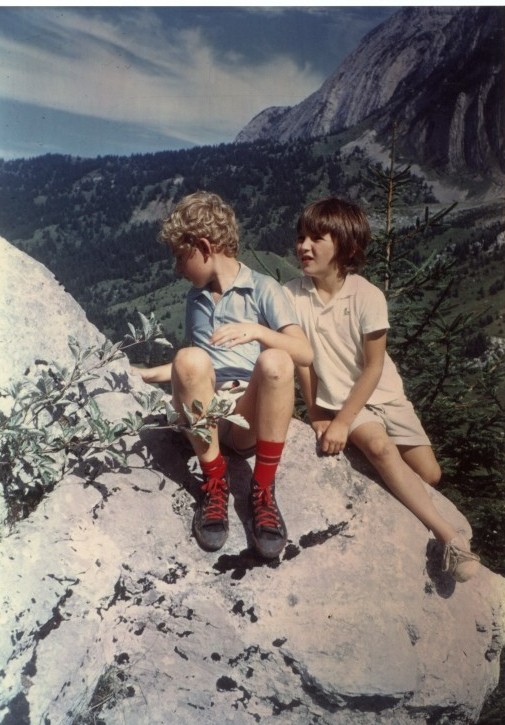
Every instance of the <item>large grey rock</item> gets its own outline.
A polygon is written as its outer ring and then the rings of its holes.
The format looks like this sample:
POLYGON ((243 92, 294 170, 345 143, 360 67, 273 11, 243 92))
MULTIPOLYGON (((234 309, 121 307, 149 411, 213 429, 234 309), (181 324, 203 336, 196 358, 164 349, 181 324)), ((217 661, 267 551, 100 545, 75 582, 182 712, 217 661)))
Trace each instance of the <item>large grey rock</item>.
MULTIPOLYGON (((233 487, 229 541, 218 554, 200 551, 190 533, 198 471, 197 461, 179 436, 158 430, 128 442, 131 451, 128 470, 104 473, 94 482, 76 474, 67 476, 28 518, 5 531, 0 547, 1 594, 0 637, 0 717, 5 725, 103 723, 107 725, 181 725, 199 723, 353 724, 475 722, 486 697, 496 686, 505 629, 505 580, 483 567, 475 580, 458 585, 440 571, 440 549, 425 528, 379 484, 368 467, 352 449, 341 460, 316 456, 312 432, 303 423, 293 420, 278 478, 278 499, 289 528, 289 542, 279 562, 263 563, 250 551, 247 484, 254 461, 231 460, 233 487)), ((18 252, 1 257, 14 269, 21 263, 25 272, 17 277, 21 299, 40 274, 48 280, 38 310, 38 325, 21 344, 20 370, 34 357, 65 354, 57 339, 48 343, 53 305, 69 317, 63 329, 81 327, 85 337, 96 335, 74 303, 41 266, 18 252)), ((468 522, 443 495, 430 490, 438 509, 455 524, 469 532, 468 522)), ((0 365, 12 368, 2 349, 0 365)), ((13 307, 9 313, 13 325, 17 318, 13 307)))
POLYGON ((67 341, 68 335, 72 335, 84 345, 89 346, 100 344, 104 341, 103 335, 88 321, 84 312, 77 302, 58 285, 50 271, 0 237, 0 344, 1 348, 0 385, 4 385, 15 376, 19 377, 38 358, 48 356, 64 365, 71 365, 72 358, 67 341))

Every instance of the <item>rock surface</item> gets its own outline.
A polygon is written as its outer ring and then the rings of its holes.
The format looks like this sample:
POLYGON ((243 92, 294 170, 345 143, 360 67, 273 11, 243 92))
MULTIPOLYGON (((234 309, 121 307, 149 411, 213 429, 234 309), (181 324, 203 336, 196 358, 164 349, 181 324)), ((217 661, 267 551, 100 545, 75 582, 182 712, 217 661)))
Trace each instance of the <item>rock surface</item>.
MULTIPOLYGON (((76 474, 67 476, 28 518, 5 531, 0 546, 1 595, 0 636, 0 719, 3 725, 83 725, 89 723, 156 725, 215 723, 338 724, 475 722, 486 698, 496 686, 505 631, 505 580, 483 567, 475 580, 459 585, 440 571, 440 548, 423 526, 382 487, 360 456, 351 449, 341 459, 317 457, 310 428, 293 419, 278 477, 278 499, 289 529, 289 542, 279 561, 267 563, 258 560, 249 547, 247 484, 253 462, 231 459, 230 539, 218 554, 200 551, 190 532, 199 466, 180 436, 155 430, 133 441, 126 471, 104 473, 94 482, 76 474)), ((38 356, 58 359, 66 354, 63 329, 90 340, 101 337, 46 269, 0 240, 3 280, 0 297, 10 296, 9 322, 16 336, 4 326, 0 362, 3 377, 23 376, 23 368, 38 356), (15 280, 16 289, 5 290, 8 280, 15 280)), ((446 517, 469 532, 468 522, 444 496, 432 490, 435 503, 446 517)), ((121 390, 106 393, 108 408, 120 417, 131 396, 121 390)))

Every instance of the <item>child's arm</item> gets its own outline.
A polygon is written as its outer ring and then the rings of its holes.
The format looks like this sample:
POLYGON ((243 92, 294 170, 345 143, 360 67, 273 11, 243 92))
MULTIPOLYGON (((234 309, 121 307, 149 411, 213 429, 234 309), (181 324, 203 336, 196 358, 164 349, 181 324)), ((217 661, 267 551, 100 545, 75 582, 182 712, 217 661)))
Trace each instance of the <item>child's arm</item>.
POLYGON ((230 348, 256 339, 263 347, 281 349, 289 353, 296 366, 307 366, 311 364, 313 357, 313 353, 310 344, 300 326, 296 324, 291 324, 283 327, 279 332, 258 323, 243 322, 245 323, 228 323, 215 330, 209 340, 211 344, 230 348))
POLYGON ((317 375, 312 365, 305 367, 298 366, 296 370, 298 380, 301 392, 306 405, 308 418, 315 433, 318 443, 331 423, 332 418, 328 411, 324 412, 316 403, 317 391, 317 375))
POLYGON ((166 364, 150 368, 143 369, 132 366, 131 369, 132 373, 140 375, 144 382, 152 384, 153 383, 167 383, 171 381, 172 367, 172 363, 166 364))
POLYGON ((354 384, 342 408, 337 414, 324 433, 320 443, 322 452, 330 454, 340 452, 346 445, 350 425, 369 399, 380 379, 382 372, 386 347, 387 330, 380 330, 364 336, 363 346, 364 364, 363 371, 354 384))
POLYGON ((298 380, 303 398, 307 408, 307 413, 312 422, 312 416, 311 414, 316 405, 317 383, 317 376, 312 365, 308 366, 297 366, 296 371, 298 380))

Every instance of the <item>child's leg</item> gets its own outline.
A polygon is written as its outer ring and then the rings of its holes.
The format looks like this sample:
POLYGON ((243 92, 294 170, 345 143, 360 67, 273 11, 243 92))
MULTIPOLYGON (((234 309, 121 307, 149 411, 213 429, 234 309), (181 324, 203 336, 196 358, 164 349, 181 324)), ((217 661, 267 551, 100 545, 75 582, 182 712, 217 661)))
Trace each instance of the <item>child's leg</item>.
POLYGON ((256 442, 256 460, 251 485, 251 499, 253 511, 253 536, 256 547, 260 554, 267 558, 275 558, 280 554, 287 540, 287 533, 285 525, 276 503, 274 491, 276 470, 280 461, 294 405, 294 366, 289 355, 283 351, 270 349, 261 353, 247 389, 234 411, 241 414, 249 421, 250 431, 238 428, 234 429, 234 443, 237 449, 247 448, 256 442))
POLYGON ((420 477, 405 461, 400 454, 398 448, 390 439, 383 427, 378 423, 369 422, 359 426, 351 434, 350 439, 353 444, 360 448, 380 475, 385 484, 391 491, 441 542, 448 543, 457 535, 456 529, 439 514, 426 490, 420 477))
POLYGON ((238 402, 234 412, 243 415, 250 425, 249 429, 234 427, 233 443, 237 449, 246 449, 260 441, 267 441, 284 443, 293 412, 294 400, 294 367, 290 356, 282 350, 269 349, 262 352, 259 356, 248 386, 244 394, 238 402))
POLYGON ((398 447, 400 454, 405 462, 412 469, 427 483, 432 486, 436 486, 440 481, 442 472, 431 446, 425 445, 409 446, 399 445, 398 447))
POLYGON ((423 523, 432 531, 436 538, 444 543, 444 554, 443 571, 449 571, 457 581, 464 582, 476 575, 479 569, 479 557, 471 552, 467 541, 454 527, 439 514, 426 490, 420 477, 403 459, 397 447, 390 439, 383 427, 378 423, 369 422, 358 426, 350 436, 351 441, 363 451, 393 494, 423 523))
MULTIPOLYGON (((226 461, 220 451, 217 430, 211 429, 211 442, 207 443, 197 436, 187 435, 199 460, 204 479, 201 489, 203 495, 197 505, 193 521, 193 530, 198 543, 206 550, 216 551, 222 547, 228 535, 228 509, 229 487, 226 461)), ((215 374, 209 357, 206 352, 196 347, 179 350, 174 360, 172 370, 172 381, 173 403, 176 410, 183 414, 183 404, 193 411, 193 402, 198 399, 205 410, 214 396, 215 374)))
MULTIPOLYGON (((184 419, 183 403, 192 411, 193 402, 197 400, 201 402, 205 411, 215 394, 215 375, 210 358, 206 352, 197 347, 180 349, 174 359, 172 369, 172 390, 174 407, 184 419)), ((189 439, 198 458, 202 461, 212 461, 219 452, 217 430, 210 430, 212 440, 210 444, 205 443, 202 439, 188 434, 189 439)))

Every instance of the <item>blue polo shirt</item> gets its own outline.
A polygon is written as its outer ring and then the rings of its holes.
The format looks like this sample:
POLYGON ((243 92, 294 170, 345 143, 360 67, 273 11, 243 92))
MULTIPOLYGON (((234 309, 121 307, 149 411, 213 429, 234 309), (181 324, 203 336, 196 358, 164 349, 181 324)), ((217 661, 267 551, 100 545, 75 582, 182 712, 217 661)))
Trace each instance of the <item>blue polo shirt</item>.
POLYGON ((288 325, 294 324, 298 325, 296 314, 286 294, 278 282, 273 278, 255 271, 240 262, 239 272, 232 285, 225 291, 217 303, 213 300, 211 292, 208 288, 192 288, 188 294, 186 306, 186 337, 192 344, 205 350, 211 358, 216 374, 217 385, 234 380, 249 380, 261 348, 259 342, 255 341, 240 344, 231 349, 210 345, 209 339, 215 329, 228 323, 252 322, 261 324, 277 331, 288 325))

